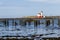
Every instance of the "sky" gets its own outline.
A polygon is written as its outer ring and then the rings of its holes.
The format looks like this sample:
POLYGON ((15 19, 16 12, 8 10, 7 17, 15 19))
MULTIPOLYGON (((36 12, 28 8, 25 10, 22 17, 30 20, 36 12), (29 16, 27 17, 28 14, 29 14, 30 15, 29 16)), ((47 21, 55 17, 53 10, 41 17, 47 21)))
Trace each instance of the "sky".
POLYGON ((43 11, 43 15, 48 16, 60 16, 60 0, 0 0, 0 18, 7 18, 14 17, 12 18, 17 17, 30 16, 34 16, 41 11, 43 11))

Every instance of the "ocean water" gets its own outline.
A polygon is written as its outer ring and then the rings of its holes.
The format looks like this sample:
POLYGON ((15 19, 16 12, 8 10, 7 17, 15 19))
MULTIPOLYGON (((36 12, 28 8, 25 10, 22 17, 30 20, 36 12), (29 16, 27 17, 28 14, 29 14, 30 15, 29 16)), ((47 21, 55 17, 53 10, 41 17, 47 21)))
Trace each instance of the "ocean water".
MULTIPOLYGON (((41 23, 44 22, 44 24, 41 24, 36 27, 34 27, 34 23, 32 21, 31 25, 21 26, 20 25, 16 26, 11 26, 11 23, 8 28, 8 26, 6 27, 0 27, 0 36, 25 36, 38 35, 43 34, 41 37, 41 38, 46 37, 60 37, 60 28, 58 24, 58 20, 56 18, 54 21, 54 25, 52 25, 52 23, 47 27, 46 28, 45 20, 42 20, 40 21, 41 23), (55 34, 50 34, 50 33, 54 33, 55 34), (47 34, 49 35, 46 35, 47 34)), ((28 24, 28 23, 27 22, 27 24, 28 24)), ((40 39, 40 38, 39 37, 39 39, 40 39)))

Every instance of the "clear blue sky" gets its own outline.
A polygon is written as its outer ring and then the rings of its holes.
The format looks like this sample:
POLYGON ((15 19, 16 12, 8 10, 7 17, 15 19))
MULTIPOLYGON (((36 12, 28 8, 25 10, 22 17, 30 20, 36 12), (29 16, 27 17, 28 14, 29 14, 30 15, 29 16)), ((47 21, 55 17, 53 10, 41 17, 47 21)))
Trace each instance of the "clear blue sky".
POLYGON ((56 15, 55 16, 59 15, 58 16, 60 15, 60 0, 0 0, 0 17, 15 17, 28 16, 35 15, 42 10, 43 11, 43 15, 49 16, 53 15, 52 16, 56 15))

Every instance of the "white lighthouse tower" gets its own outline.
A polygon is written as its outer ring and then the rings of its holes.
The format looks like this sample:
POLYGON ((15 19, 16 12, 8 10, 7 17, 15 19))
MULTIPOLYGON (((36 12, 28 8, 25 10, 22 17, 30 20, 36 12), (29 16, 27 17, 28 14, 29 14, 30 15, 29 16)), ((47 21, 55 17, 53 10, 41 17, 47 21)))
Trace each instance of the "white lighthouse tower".
POLYGON ((42 11, 38 13, 37 16, 39 18, 43 18, 44 16, 43 15, 43 11, 42 11))

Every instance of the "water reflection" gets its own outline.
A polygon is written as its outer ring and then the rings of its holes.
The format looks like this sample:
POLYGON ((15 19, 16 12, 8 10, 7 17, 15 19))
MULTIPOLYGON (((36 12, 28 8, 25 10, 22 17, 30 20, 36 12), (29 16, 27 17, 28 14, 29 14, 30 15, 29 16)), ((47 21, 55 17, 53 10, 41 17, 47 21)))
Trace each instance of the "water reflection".
MULTIPOLYGON (((29 19, 28 20, 14 20, 13 18, 12 20, 2 20, 2 21, 0 20, 0 27, 4 28, 3 27, 6 27, 9 31, 12 31, 13 30, 13 31, 23 31, 25 34, 39 34, 42 33, 42 32, 45 33, 46 31, 45 29, 51 30, 51 29, 54 29, 54 25, 57 27, 56 25, 59 24, 59 22, 58 19, 54 19, 54 20, 51 19, 47 19, 47 20, 46 19, 39 19, 37 20, 36 18, 35 20, 29 19), (45 32, 42 31, 45 31, 45 32), (53 24, 55 24, 53 25, 53 24), (53 21, 54 21, 54 22, 53 21)), ((50 32, 50 31, 47 31, 50 32)), ((5 30, 7 30, 5 29, 5 30)))

